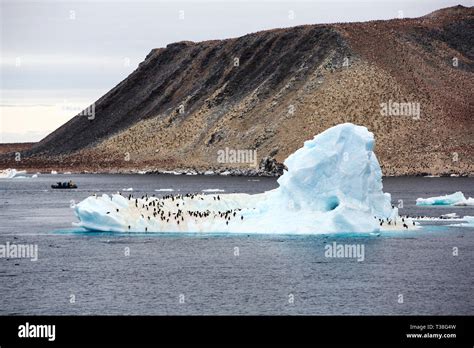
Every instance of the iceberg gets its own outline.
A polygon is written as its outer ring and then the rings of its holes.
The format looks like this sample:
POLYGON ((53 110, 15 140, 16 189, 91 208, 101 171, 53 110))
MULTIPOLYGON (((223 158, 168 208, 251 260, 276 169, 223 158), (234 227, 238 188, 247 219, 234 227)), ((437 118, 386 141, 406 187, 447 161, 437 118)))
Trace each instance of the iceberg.
POLYGON ((456 202, 456 203, 452 205, 456 206, 474 206, 474 198, 470 197, 462 201, 456 202))
POLYGON ((462 192, 459 191, 452 194, 427 198, 417 198, 416 205, 421 206, 432 206, 436 205, 449 206, 465 206, 474 205, 474 198, 469 197, 467 200, 462 192))
POLYGON ((456 213, 446 213, 448 214, 443 214, 439 217, 442 219, 455 219, 459 217, 456 213))
POLYGON ((175 171, 169 171, 166 170, 161 172, 163 174, 179 175, 183 174, 182 173, 175 171))
POLYGON ((449 226, 458 227, 463 227, 474 228, 474 216, 465 216, 459 221, 462 223, 449 225, 449 226))
POLYGON ((171 232, 313 234, 349 232, 374 233, 387 229, 410 229, 416 227, 411 219, 398 217, 398 209, 391 206, 391 194, 383 192, 381 167, 374 153, 374 135, 364 127, 346 123, 333 127, 305 142, 304 146, 288 157, 284 163, 288 169, 278 180, 279 188, 259 194, 193 194, 135 198, 131 196, 125 197, 119 194, 88 197, 73 207, 79 221, 74 225, 95 231, 122 232, 171 232))
POLYGON ((474 216, 464 216, 463 219, 466 222, 462 224, 460 224, 464 227, 469 227, 474 228, 474 216))
POLYGON ((0 171, 0 179, 9 179, 14 178, 19 176, 23 176, 23 178, 25 173, 26 175, 26 171, 25 170, 21 171, 17 171, 16 169, 7 168, 9 169, 1 170, 0 171))

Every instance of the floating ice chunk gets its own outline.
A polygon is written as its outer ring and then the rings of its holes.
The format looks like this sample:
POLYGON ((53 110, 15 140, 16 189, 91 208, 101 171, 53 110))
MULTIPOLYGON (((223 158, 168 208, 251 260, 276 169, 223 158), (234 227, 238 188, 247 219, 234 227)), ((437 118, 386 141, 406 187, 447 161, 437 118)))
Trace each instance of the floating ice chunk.
POLYGON ((162 189, 155 189, 156 192, 172 192, 175 190, 171 188, 164 188, 162 189))
POLYGON ((144 199, 134 198, 128 199, 118 195, 87 198, 75 206, 75 213, 79 220, 77 225, 90 230, 126 232, 206 232, 312 234, 346 232, 360 232, 375 233, 383 229, 405 229, 416 228, 410 218, 402 222, 398 215, 398 209, 392 207, 390 194, 382 192, 382 173, 374 151, 374 136, 367 128, 346 123, 331 128, 305 142, 304 146, 288 157, 285 162, 288 169, 278 180, 279 188, 260 194, 241 194, 169 196, 165 198, 149 197, 144 199))
POLYGON ((62 174, 66 175, 70 175, 73 174, 69 171, 67 171, 62 174))
POLYGON ((444 214, 440 216, 440 218, 447 219, 452 219, 460 217, 455 213, 447 213, 449 214, 444 214))
POLYGON ((129 188, 123 188, 122 191, 131 191, 135 190, 131 187, 129 188))
POLYGON ((465 227, 474 228, 474 216, 465 216, 461 219, 460 223, 461 222, 460 224, 454 224, 448 226, 462 227, 465 227))
POLYGON ((474 228, 474 216, 464 216, 463 218, 464 222, 465 220, 466 222, 462 224, 465 227, 470 227, 474 228))
POLYGON ((221 189, 206 189, 202 190, 202 192, 225 192, 225 190, 221 189))
POLYGON ((421 206, 447 205, 451 206, 455 206, 474 205, 474 199, 472 198, 467 199, 462 192, 459 191, 452 194, 427 198, 417 198, 416 205, 421 206))
POLYGON ((452 205, 457 206, 474 206, 474 198, 470 197, 469 198, 463 201, 458 202, 452 205))
POLYGON ((9 179, 22 175, 26 174, 26 170, 18 171, 15 169, 7 168, 9 169, 1 170, 0 171, 0 179, 9 179))
POLYGON ((173 171, 168 171, 164 170, 166 171, 162 171, 162 174, 168 174, 175 175, 179 175, 183 174, 181 172, 173 171))
POLYGON ((34 174, 33 176, 32 174, 32 178, 37 178, 38 176, 38 174, 34 174))
POLYGON ((53 170, 51 172, 52 175, 56 175, 59 173, 57 171, 53 170))

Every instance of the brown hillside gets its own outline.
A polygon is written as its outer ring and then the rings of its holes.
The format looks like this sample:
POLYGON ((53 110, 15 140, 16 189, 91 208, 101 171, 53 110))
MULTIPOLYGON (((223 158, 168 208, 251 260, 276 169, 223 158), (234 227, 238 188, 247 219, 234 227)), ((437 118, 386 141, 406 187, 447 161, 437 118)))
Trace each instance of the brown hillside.
MULTIPOLYGON (((217 163, 217 151, 227 147, 233 149, 256 149, 259 159, 269 155, 281 161, 316 134, 338 123, 351 122, 366 126, 375 133, 377 144, 376 152, 386 175, 474 173, 474 97, 474 9, 459 6, 438 11, 421 18, 360 23, 303 26, 259 32, 233 39, 195 43, 183 42, 152 50, 143 63, 127 78, 96 102, 94 120, 78 115, 23 154, 27 157, 21 164, 26 167, 84 169, 102 171, 135 169, 166 169, 189 168, 206 169, 239 166, 217 163), (381 115, 381 104, 390 102, 420 104, 420 116, 381 115)), ((12 166, 10 154, 1 158, 4 166, 12 166)))

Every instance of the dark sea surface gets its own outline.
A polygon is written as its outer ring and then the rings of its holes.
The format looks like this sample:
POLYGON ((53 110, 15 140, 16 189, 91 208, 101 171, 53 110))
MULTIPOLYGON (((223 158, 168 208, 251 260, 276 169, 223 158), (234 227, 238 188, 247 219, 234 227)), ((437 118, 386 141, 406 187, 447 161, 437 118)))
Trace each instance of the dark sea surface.
MULTIPOLYGON (((419 314, 474 315, 474 229, 437 222, 423 223, 423 228, 416 231, 384 233, 380 236, 344 234, 332 235, 293 236, 289 235, 123 234, 85 232, 70 225, 76 219, 70 205, 71 200, 78 202, 91 194, 114 193, 132 187, 134 196, 169 193, 154 190, 172 188, 177 193, 199 192, 205 189, 223 189, 227 193, 239 192, 256 193, 278 187, 274 178, 151 175, 41 175, 37 178, 0 180, 0 244, 38 244, 38 261, 0 258, 0 314, 99 314, 165 315, 170 314, 272 314, 351 315, 419 314), (325 245, 332 242, 364 245, 365 261, 348 258, 325 258, 325 245), (79 190, 51 190, 50 184, 70 179, 78 183, 79 190), (453 248, 457 248, 459 255, 453 256, 453 248)), ((404 202, 400 214, 437 216, 454 212, 461 216, 474 214, 474 207, 415 207, 415 199, 462 191, 467 196, 474 197, 474 178, 452 178, 384 177, 384 191, 392 193, 392 202, 397 205, 404 202)))

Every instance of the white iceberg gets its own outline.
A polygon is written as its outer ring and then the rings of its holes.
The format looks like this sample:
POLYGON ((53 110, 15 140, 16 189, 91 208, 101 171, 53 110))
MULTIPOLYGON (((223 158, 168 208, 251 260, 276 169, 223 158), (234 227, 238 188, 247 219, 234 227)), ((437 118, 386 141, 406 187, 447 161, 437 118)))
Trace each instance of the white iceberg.
POLYGON ((374 151, 374 135, 364 127, 347 123, 332 127, 308 141, 285 161, 288 171, 278 179, 279 188, 260 194, 184 195, 159 197, 129 198, 118 195, 90 196, 74 207, 79 222, 75 224, 89 230, 121 232, 207 232, 309 234, 347 232, 359 232, 374 233, 384 229, 407 229, 416 228, 411 218, 403 221, 398 216, 398 209, 392 207, 390 194, 382 192, 382 173, 374 151))
POLYGON ((452 194, 427 198, 417 198, 416 205, 421 206, 433 206, 437 205, 448 206, 463 206, 474 205, 474 199, 470 197, 467 200, 462 192, 459 191, 452 194))
POLYGON ((474 216, 464 216, 460 222, 462 223, 458 224, 454 224, 448 226, 461 227, 465 227, 474 228, 474 216))
POLYGON ((456 202, 456 203, 452 205, 456 206, 474 206, 474 198, 470 197, 462 201, 456 202))
POLYGON ((225 192, 225 190, 221 189, 203 189, 202 192, 225 192))
POLYGON ((14 178, 20 176, 24 176, 25 173, 26 175, 26 170, 18 171, 15 169, 7 168, 9 169, 0 170, 0 179, 9 179, 14 178))
POLYGON ((466 222, 461 224, 464 227, 469 227, 474 228, 474 216, 464 216, 463 219, 466 222))
POLYGON ((183 174, 181 172, 173 171, 169 171, 166 170, 161 172, 163 174, 179 175, 183 174))
POLYGON ((59 173, 57 171, 53 170, 51 172, 52 175, 56 175, 59 173))
POLYGON ((135 190, 131 187, 129 188, 123 188, 122 191, 131 191, 135 190))
POLYGON ((448 214, 443 214, 439 217, 442 219, 455 219, 459 217, 457 214, 458 213, 446 213, 448 214))

